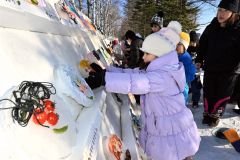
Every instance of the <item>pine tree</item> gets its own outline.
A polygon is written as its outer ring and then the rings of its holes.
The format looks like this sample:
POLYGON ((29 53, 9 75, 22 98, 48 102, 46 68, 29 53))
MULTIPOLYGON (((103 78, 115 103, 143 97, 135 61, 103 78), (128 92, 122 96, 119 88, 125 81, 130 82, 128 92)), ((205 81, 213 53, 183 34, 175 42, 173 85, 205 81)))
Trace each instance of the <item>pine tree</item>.
POLYGON ((193 5, 186 0, 168 0, 170 1, 164 0, 159 7, 159 9, 163 11, 165 13, 164 22, 165 27, 170 21, 175 20, 180 22, 183 27, 183 31, 189 32, 189 31, 197 28, 198 26, 196 19, 198 14, 199 14, 200 9, 196 6, 193 5))
POLYGON ((125 11, 125 15, 123 24, 124 28, 123 30, 121 31, 126 30, 127 25, 129 30, 130 29, 136 32, 138 32, 145 37, 149 34, 150 34, 151 30, 150 23, 152 16, 160 10, 164 12, 164 26, 166 26, 170 21, 174 20, 178 21, 182 24, 183 28, 183 31, 188 32, 191 30, 196 30, 199 25, 197 21, 197 17, 199 16, 200 12, 200 8, 203 4, 207 3, 212 4, 215 2, 212 0, 157 0, 126 0, 125 11))

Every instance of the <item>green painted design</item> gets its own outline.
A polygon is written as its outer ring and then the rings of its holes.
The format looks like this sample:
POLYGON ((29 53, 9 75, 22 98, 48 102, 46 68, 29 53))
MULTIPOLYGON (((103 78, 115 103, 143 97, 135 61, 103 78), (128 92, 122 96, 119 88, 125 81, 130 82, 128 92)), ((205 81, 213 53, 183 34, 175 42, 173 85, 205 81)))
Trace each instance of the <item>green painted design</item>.
POLYGON ((68 127, 68 125, 66 125, 61 128, 55 128, 53 129, 54 133, 61 134, 67 131, 68 127))

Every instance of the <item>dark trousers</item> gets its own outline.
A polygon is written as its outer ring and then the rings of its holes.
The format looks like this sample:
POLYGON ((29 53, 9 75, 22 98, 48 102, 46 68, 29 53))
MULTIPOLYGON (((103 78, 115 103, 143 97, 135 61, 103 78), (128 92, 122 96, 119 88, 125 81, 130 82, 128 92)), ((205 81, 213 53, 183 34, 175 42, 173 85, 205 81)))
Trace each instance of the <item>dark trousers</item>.
POLYGON ((224 113, 226 105, 229 100, 231 95, 232 95, 234 86, 237 76, 235 73, 214 73, 205 71, 204 76, 203 88, 204 96, 204 112, 209 113, 207 114, 221 115, 224 113))
POLYGON ((240 101, 240 75, 237 75, 237 77, 234 87, 233 93, 230 100, 232 103, 239 103, 240 101))
POLYGON ((200 99, 201 95, 201 91, 202 85, 200 81, 200 77, 199 76, 195 76, 195 78, 191 83, 192 100, 193 103, 198 103, 200 99))

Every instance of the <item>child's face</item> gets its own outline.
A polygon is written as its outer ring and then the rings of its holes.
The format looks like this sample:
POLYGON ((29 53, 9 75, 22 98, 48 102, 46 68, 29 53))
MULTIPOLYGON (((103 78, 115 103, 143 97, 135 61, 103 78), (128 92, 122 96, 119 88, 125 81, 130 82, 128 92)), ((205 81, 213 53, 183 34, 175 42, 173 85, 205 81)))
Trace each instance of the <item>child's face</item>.
POLYGON ((158 57, 152 54, 150 54, 145 52, 143 57, 144 63, 147 63, 152 61, 158 57))
POLYGON ((181 54, 185 52, 185 48, 184 48, 183 44, 179 43, 178 44, 176 48, 177 53, 180 54, 181 54))
POLYGON ((160 29, 160 27, 158 25, 154 24, 152 24, 151 28, 154 33, 159 31, 160 29))

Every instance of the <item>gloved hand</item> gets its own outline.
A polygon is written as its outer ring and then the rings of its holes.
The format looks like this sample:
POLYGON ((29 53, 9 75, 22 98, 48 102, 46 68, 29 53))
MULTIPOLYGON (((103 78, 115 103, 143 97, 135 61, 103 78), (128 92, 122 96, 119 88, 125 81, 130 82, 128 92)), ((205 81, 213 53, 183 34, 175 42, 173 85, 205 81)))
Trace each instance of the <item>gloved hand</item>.
POLYGON ((85 78, 86 83, 87 82, 91 89, 94 89, 99 87, 103 85, 104 87, 105 83, 105 75, 106 71, 105 69, 99 72, 91 72, 89 73, 89 77, 85 78))
POLYGON ((102 72, 103 71, 102 67, 95 63, 91 63, 90 65, 92 69, 96 72, 102 72))

